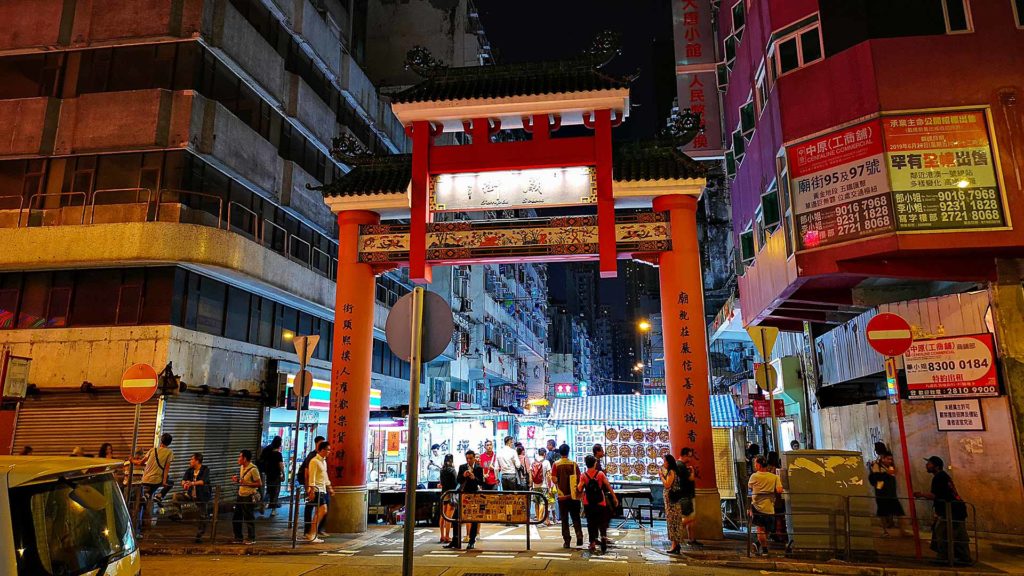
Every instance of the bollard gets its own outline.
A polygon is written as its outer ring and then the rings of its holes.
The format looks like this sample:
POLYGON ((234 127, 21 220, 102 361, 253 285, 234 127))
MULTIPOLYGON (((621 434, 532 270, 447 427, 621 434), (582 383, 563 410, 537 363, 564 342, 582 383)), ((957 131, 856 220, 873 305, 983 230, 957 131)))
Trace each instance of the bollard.
POLYGON ((844 497, 844 507, 845 545, 845 555, 844 559, 848 562, 851 560, 852 550, 851 533, 852 529, 850 501, 849 497, 844 497))
POLYGON ((220 503, 220 496, 221 490, 219 486, 215 486, 213 493, 213 516, 211 522, 211 530, 210 541, 211 545, 215 545, 217 532, 220 503))

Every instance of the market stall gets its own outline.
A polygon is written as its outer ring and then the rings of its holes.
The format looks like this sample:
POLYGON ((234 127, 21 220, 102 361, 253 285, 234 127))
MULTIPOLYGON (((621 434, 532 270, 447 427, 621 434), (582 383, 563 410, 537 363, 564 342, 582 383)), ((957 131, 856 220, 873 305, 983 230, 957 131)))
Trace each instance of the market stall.
MULTIPOLYGON (((585 456, 591 454, 594 443, 602 443, 606 453, 604 468, 613 484, 625 489, 649 486, 652 493, 652 504, 656 507, 660 506, 662 489, 658 474, 664 455, 670 452, 668 424, 667 397, 663 395, 606 395, 554 400, 548 422, 557 427, 559 438, 565 438, 571 449, 571 457, 582 466, 585 456)), ((711 395, 711 415, 718 488, 723 499, 735 499, 736 482, 733 470, 733 453, 732 428, 742 426, 743 422, 732 398, 727 395, 711 395)))

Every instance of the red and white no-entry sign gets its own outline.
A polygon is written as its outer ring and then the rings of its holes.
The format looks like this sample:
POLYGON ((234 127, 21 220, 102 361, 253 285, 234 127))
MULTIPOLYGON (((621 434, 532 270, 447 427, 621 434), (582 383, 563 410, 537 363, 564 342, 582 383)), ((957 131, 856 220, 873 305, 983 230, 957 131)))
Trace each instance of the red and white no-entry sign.
POLYGON ((141 404, 149 400, 155 394, 158 384, 158 375, 154 368, 147 364, 139 364, 131 365, 123 374, 120 387, 123 397, 132 404, 141 404))
POLYGON ((871 347, 884 356, 895 357, 904 354, 911 346, 913 339, 910 325, 901 316, 890 313, 880 313, 873 317, 868 323, 866 331, 866 337, 871 347))

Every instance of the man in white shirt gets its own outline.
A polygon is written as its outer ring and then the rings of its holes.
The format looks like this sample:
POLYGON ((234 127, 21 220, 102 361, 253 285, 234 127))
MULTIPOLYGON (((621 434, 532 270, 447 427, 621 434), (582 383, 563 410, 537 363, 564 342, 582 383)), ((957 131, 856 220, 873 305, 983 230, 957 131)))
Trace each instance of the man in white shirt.
POLYGON ((776 523, 774 503, 777 494, 783 494, 783 487, 779 476, 767 471, 767 460, 762 456, 757 456, 754 461, 756 472, 750 476, 748 483, 751 493, 751 507, 750 511, 752 522, 757 528, 757 543, 754 550, 762 555, 768 555, 768 547, 767 534, 769 530, 774 532, 776 523))
POLYGON ((307 496, 307 506, 314 506, 314 512, 310 529, 305 535, 306 540, 313 543, 322 543, 323 539, 317 537, 318 528, 321 521, 327 516, 327 504, 326 495, 330 486, 330 482, 327 470, 327 459, 330 449, 330 444, 324 440, 318 444, 316 456, 310 461, 308 469, 307 496))
POLYGON ((504 440, 503 446, 498 450, 496 459, 495 470, 499 477, 503 491, 513 491, 518 489, 517 484, 517 472, 521 467, 521 463, 513 446, 514 440, 511 436, 507 436, 504 440))

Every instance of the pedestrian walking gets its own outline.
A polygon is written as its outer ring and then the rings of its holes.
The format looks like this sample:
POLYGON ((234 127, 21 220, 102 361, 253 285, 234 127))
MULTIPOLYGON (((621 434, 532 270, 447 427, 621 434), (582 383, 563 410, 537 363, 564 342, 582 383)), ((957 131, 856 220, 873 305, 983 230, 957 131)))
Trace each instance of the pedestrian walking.
MULTIPOLYGON (((772 541, 780 543, 786 542, 788 538, 785 518, 786 504, 783 496, 779 493, 775 498, 774 504, 775 524, 774 528, 770 531, 770 537, 772 541)), ((766 471, 781 477, 780 471, 782 468, 780 456, 777 451, 769 451, 766 456, 767 466, 766 471)))
POLYGON ((517 454, 513 444, 514 440, 510 435, 504 438, 503 445, 499 450, 496 458, 495 471, 500 479, 502 491, 513 491, 518 489, 518 472, 521 465, 517 454))
MULTIPOLYGON (((531 465, 530 471, 531 489, 542 494, 547 502, 547 506, 549 511, 548 517, 544 519, 544 523, 547 527, 553 524, 551 509, 552 504, 551 477, 551 465, 547 457, 548 451, 544 448, 539 448, 535 456, 535 460, 531 465)), ((540 502, 535 502, 535 516, 539 521, 544 504, 540 502)))
POLYGON ((323 441, 317 445, 317 453, 309 464, 307 472, 308 477, 306 491, 307 507, 313 506, 313 511, 310 528, 305 533, 306 541, 313 543, 324 543, 323 539, 318 537, 320 523, 327 516, 328 508, 326 496, 331 484, 328 476, 326 459, 330 450, 330 443, 323 441))
POLYGON ((169 447, 173 440, 173 435, 164 432, 161 436, 158 446, 152 448, 140 459, 134 461, 134 466, 142 466, 141 489, 140 501, 141 507, 141 517, 137 525, 138 536, 141 538, 145 527, 151 522, 155 523, 155 519, 151 520, 154 505, 160 502, 172 486, 168 479, 169 470, 174 459, 173 451, 169 447))
POLYGON ((525 447, 518 443, 516 447, 517 460, 519 465, 516 469, 516 476, 517 490, 529 490, 531 485, 529 470, 526 454, 525 447))
MULTIPOLYGON (((459 487, 459 492, 465 494, 479 492, 484 484, 485 473, 483 468, 477 462, 475 451, 470 450, 465 453, 466 463, 460 466, 456 476, 459 487)), ((469 538, 467 550, 474 549, 479 530, 479 523, 471 522, 469 526, 469 538)), ((461 523, 456 524, 454 541, 445 547, 461 549, 461 523)))
POLYGON ((677 461, 676 469, 678 476, 679 487, 681 491, 681 497, 679 501, 680 511, 682 518, 682 525, 686 533, 688 546, 695 548, 701 547, 700 542, 695 539, 693 532, 697 517, 695 513, 695 471, 693 467, 695 456, 692 448, 685 447, 680 450, 680 457, 677 461))
MULTIPOLYGON (((549 464, 551 470, 560 458, 557 442, 553 439, 548 439, 546 445, 546 458, 549 464)), ((550 504, 549 515, 550 520, 554 523, 559 520, 559 516, 557 507, 557 503, 554 485, 551 483, 551 495, 549 499, 550 504)))
POLYGON ((897 480, 893 454, 884 454, 871 463, 870 469, 869 480, 875 490, 876 504, 876 514, 881 520, 884 536, 889 536, 889 528, 896 528, 897 524, 896 518, 905 514, 897 493, 897 480))
POLYGON ((251 545, 255 543, 255 507, 257 503, 257 497, 261 481, 258 469, 252 462, 252 454, 250 450, 245 449, 240 452, 238 460, 239 474, 232 476, 232 481, 238 485, 237 495, 232 520, 234 535, 234 543, 242 543, 246 545, 251 545), (247 538, 243 540, 243 523, 247 528, 247 538))
POLYGON ((270 518, 276 516, 279 505, 279 498, 284 475, 284 465, 281 450, 283 441, 281 436, 275 436, 270 443, 261 450, 258 467, 260 471, 265 489, 264 501, 269 509, 270 518))
POLYGON ((602 555, 607 549, 607 531, 611 514, 611 509, 617 505, 617 498, 604 473, 597 468, 598 460, 595 456, 589 455, 584 459, 587 470, 580 479, 577 488, 577 492, 582 494, 584 508, 587 520, 589 543, 589 550, 593 555, 599 545, 602 555))
POLYGON ((103 443, 100 447, 96 457, 106 459, 115 459, 113 447, 112 443, 103 443))
POLYGON ((775 505, 776 497, 784 492, 779 476, 768 471, 768 463, 766 458, 758 455, 754 460, 755 471, 748 480, 748 486, 751 491, 751 519, 757 530, 757 542, 755 546, 755 553, 767 556, 768 552, 768 531, 775 531, 775 505))
POLYGON ((580 548, 583 544, 583 535, 580 517, 581 507, 577 489, 580 472, 578 466, 575 461, 569 459, 570 447, 566 444, 562 444, 559 448, 560 458, 552 469, 551 476, 556 488, 563 543, 563 548, 570 548, 571 540, 569 527, 571 522, 574 528, 576 539, 576 546, 580 548))
MULTIPOLYGON (((453 491, 458 489, 458 485, 457 472, 454 466, 452 454, 446 454, 440 469, 439 478, 442 494, 453 491)), ((442 513, 439 521, 440 529, 440 543, 444 544, 451 543, 451 539, 452 523, 446 519, 446 516, 454 519, 455 509, 454 500, 457 496, 453 493, 448 501, 444 501, 442 513)))
POLYGON ((597 462, 597 470, 602 472, 604 471, 603 464, 603 459, 605 456, 605 451, 601 443, 597 443, 592 446, 592 453, 597 462))
MULTIPOLYGON (((317 453, 316 447, 322 442, 326 440, 323 436, 315 436, 313 444, 313 448, 305 457, 296 473, 295 484, 294 488, 300 494, 305 494, 305 488, 307 484, 308 469, 310 463, 317 453)), ((312 516, 314 512, 314 508, 309 506, 304 506, 304 527, 303 534, 308 533, 312 522, 312 516)), ((328 505, 330 499, 328 493, 327 497, 328 505)), ((325 535, 318 533, 319 537, 325 535)), ((298 501, 295 506, 299 506, 298 501)))
POLYGON ((497 489, 498 485, 498 476, 496 472, 496 455, 494 451, 494 446, 492 441, 488 440, 484 444, 484 453, 479 456, 479 462, 484 474, 484 481, 481 487, 482 490, 492 491, 497 489))
POLYGON ((663 464, 659 471, 659 475, 664 488, 664 501, 667 530, 667 537, 671 544, 670 550, 665 551, 670 554, 679 554, 681 550, 681 545, 686 536, 683 526, 683 519, 681 503, 683 492, 680 484, 678 463, 671 454, 666 454, 663 458, 663 464))
POLYGON ((189 466, 184 472, 181 484, 183 491, 174 494, 172 500, 180 504, 191 503, 195 506, 197 515, 197 530, 194 541, 199 544, 206 530, 208 511, 208 505, 211 498, 212 487, 210 483, 208 466, 203 464, 203 454, 198 452, 191 455, 189 466))
POLYGON ((938 554, 938 560, 945 563, 949 561, 950 528, 952 529, 953 557, 955 562, 961 564, 971 564, 970 541, 966 526, 967 506, 960 497, 952 478, 944 469, 944 461, 939 456, 931 456, 925 460, 927 473, 932 474, 930 492, 915 492, 914 497, 933 500, 934 516, 930 548, 938 554))

